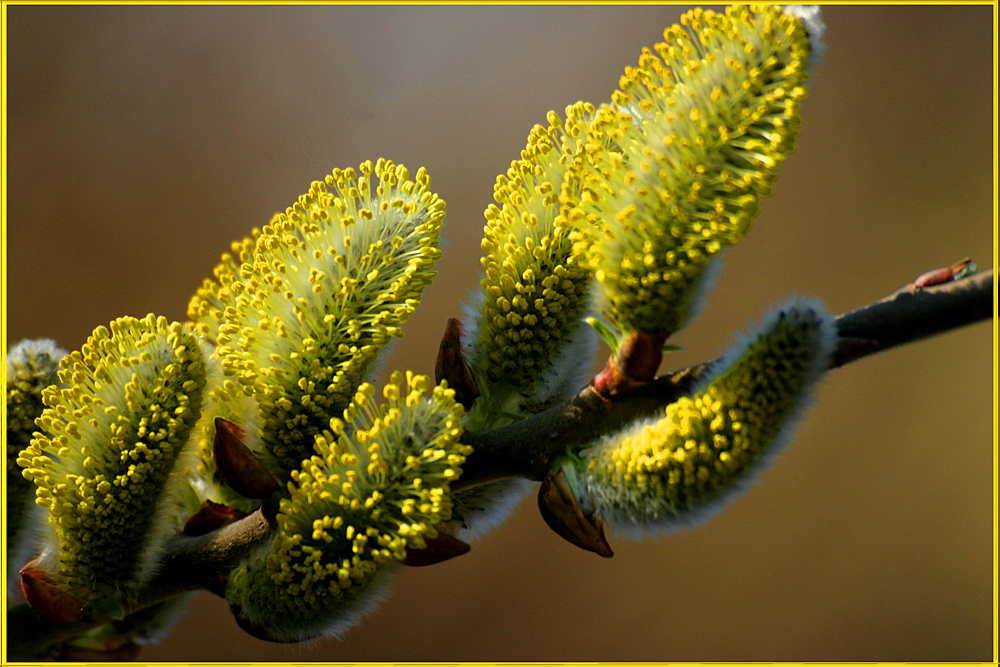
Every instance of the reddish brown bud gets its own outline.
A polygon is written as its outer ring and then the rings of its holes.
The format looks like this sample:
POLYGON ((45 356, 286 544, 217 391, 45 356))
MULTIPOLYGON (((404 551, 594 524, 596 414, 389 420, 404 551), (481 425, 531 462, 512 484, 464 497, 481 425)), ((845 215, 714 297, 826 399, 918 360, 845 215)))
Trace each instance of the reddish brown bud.
POLYGON ((82 622, 90 611, 90 605, 59 588, 50 578, 48 573, 37 566, 38 561, 36 558, 20 570, 22 589, 26 600, 32 610, 42 618, 56 625, 74 625, 82 622))
POLYGON ((632 333, 621 343, 618 349, 618 364, 625 376, 636 383, 646 383, 655 378, 663 356, 663 347, 667 334, 648 334, 632 333))
POLYGON ((467 409, 471 408, 474 401, 480 394, 474 380, 469 366, 462 354, 461 345, 461 324, 456 318, 450 318, 447 323, 445 332, 441 341, 435 367, 435 383, 440 384, 442 380, 446 380, 449 387, 455 391, 455 400, 467 409))
POLYGON ((668 334, 642 334, 632 331, 620 344, 616 355, 610 356, 604 370, 596 376, 592 384, 598 393, 606 397, 626 392, 643 385, 654 379, 663 357, 663 346, 668 334))
POLYGON ((220 417, 215 418, 216 432, 214 443, 214 451, 215 461, 220 474, 227 485, 242 496, 255 499, 266 499, 280 486, 270 473, 245 444, 245 433, 238 425, 220 417))
POLYGON ((422 549, 407 549, 407 554, 402 563, 409 566, 424 566, 433 565, 467 553, 471 550, 471 546, 463 541, 449 534, 439 533, 436 538, 426 540, 427 546, 422 549))
POLYGON ((950 266, 929 271, 922 274, 913 281, 911 291, 916 292, 923 288, 943 284, 951 281, 975 271, 975 266, 970 258, 965 258, 950 266))
POLYGON ((197 536, 206 534, 247 516, 247 514, 235 508, 209 500, 204 500, 198 512, 191 517, 184 525, 183 534, 189 536, 197 536))
POLYGON ((580 506, 571 488, 564 472, 561 468, 556 474, 550 475, 543 480, 538 497, 539 507, 543 518, 552 530, 568 541, 586 550, 594 552, 603 557, 609 558, 613 556, 613 552, 605 537, 602 522, 586 515, 580 506))

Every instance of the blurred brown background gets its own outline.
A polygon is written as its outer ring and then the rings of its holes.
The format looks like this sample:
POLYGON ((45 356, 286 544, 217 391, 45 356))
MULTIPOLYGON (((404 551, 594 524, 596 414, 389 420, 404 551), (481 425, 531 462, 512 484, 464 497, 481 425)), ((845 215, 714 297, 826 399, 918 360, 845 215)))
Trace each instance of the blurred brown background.
MULTIPOLYGON (((479 239, 494 180, 518 154, 532 125, 575 100, 604 101, 644 45, 652 45, 684 8, 647 6, 131 7, 13 6, 7 7, 7 340, 50 336, 69 349, 79 347, 93 328, 120 315, 185 317, 187 300, 232 241, 286 206, 330 170, 381 156, 428 170, 448 209, 446 254, 438 277, 387 366, 431 373, 438 338, 478 277, 479 239)), ((577 550, 544 527, 532 500, 464 557, 435 567, 402 571, 389 601, 343 640, 283 647, 242 634, 221 600, 202 593, 168 641, 143 653, 145 660, 418 660, 702 661, 717 660, 990 660, 993 634, 993 481, 991 327, 985 323, 853 364, 829 374, 796 439, 756 487, 703 527, 645 544, 614 539, 611 561, 577 550)), ((686 350, 671 355, 670 367, 715 357, 742 328, 792 292, 819 296, 837 313, 885 296, 923 272, 970 256, 983 268, 993 265, 993 8, 837 6, 824 9, 829 50, 804 111, 804 131, 751 235, 727 256, 705 313, 676 339, 686 350)))

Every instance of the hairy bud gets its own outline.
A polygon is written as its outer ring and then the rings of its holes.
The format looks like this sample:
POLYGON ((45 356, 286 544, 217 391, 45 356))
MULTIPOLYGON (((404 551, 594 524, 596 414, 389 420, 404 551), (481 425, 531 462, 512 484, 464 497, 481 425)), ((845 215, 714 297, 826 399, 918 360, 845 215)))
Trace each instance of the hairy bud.
POLYGON ((618 531, 639 533, 669 529, 696 522, 742 488, 790 437, 790 425, 808 402, 814 385, 830 362, 836 343, 835 320, 818 301, 795 300, 771 313, 759 331, 719 361, 717 369, 689 395, 668 406, 663 417, 642 419, 620 431, 601 438, 582 458, 568 457, 564 465, 574 469, 570 478, 582 508, 618 531))
POLYGON ((383 390, 386 403, 375 405, 372 385, 362 384, 344 415, 345 421, 331 419, 330 428, 314 437, 314 454, 291 473, 290 497, 281 501, 277 519, 277 533, 270 549, 251 557, 233 572, 226 585, 226 594, 242 626, 256 636, 275 641, 299 641, 323 634, 338 634, 354 623, 358 614, 374 604, 385 569, 406 559, 408 549, 424 550, 452 518, 450 483, 457 479, 470 448, 460 443, 462 406, 455 402, 453 392, 442 384, 426 396, 429 378, 396 372, 383 390))
POLYGON ((615 147, 603 153, 606 162, 625 166, 600 171, 611 193, 582 202, 589 219, 597 219, 599 228, 586 249, 605 298, 605 315, 623 331, 662 335, 674 333, 694 313, 708 281, 707 266, 724 248, 735 244, 749 231, 763 198, 770 195, 778 167, 793 149, 800 124, 799 107, 805 97, 810 40, 800 20, 773 6, 729 7, 723 15, 697 8, 681 17, 682 25, 666 29, 664 42, 643 50, 637 67, 627 67, 610 105, 597 110, 590 134, 591 144, 615 147))
POLYGON ((37 503, 48 510, 52 539, 38 564, 61 589, 107 613, 124 605, 130 589, 142 583, 155 569, 162 542, 180 528, 177 509, 191 457, 184 448, 192 427, 199 416, 206 377, 203 351, 196 337, 181 325, 150 315, 142 319, 124 317, 96 329, 80 350, 63 357, 58 377, 62 387, 52 385, 42 392, 46 408, 37 423, 41 430, 16 461, 36 486, 37 503))

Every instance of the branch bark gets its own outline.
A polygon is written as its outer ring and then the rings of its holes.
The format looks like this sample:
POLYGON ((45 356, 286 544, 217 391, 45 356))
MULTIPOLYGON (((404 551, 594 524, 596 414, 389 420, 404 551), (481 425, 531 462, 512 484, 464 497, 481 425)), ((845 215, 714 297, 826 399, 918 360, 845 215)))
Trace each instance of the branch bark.
POLYGON ((841 343, 834 365, 839 366, 875 353, 965 326, 983 320, 995 317, 997 304, 993 270, 989 269, 962 279, 931 287, 917 288, 911 283, 881 300, 837 317, 837 324, 841 343), (869 341, 862 345, 852 345, 851 339, 869 341))
MULTIPOLYGON (((637 389, 607 400, 588 386, 568 402, 520 422, 489 432, 464 434, 462 441, 474 448, 452 490, 461 490, 506 477, 519 476, 538 481, 546 477, 550 460, 570 447, 582 447, 603 433, 647 415, 654 414, 689 391, 715 362, 707 362, 663 375, 637 389)), ((920 288, 910 284, 879 301, 837 317, 839 340, 832 367, 838 367, 886 350, 996 316, 996 296, 992 269, 950 283, 920 288)), ((158 574, 152 579, 131 608, 134 612, 186 591, 205 589, 219 594, 226 575, 244 555, 271 540, 272 526, 259 511, 217 531, 200 537, 177 536, 170 544, 158 574)), ((96 617, 81 625, 59 626, 40 619, 25 602, 7 609, 8 661, 36 660, 52 647, 107 621, 96 617)))
MULTIPOLYGON (((663 375, 633 391, 615 396, 613 400, 604 399, 590 387, 585 388, 571 401, 517 423, 487 433, 465 433, 462 441, 475 448, 453 490, 467 488, 506 476, 520 476, 540 482, 547 474, 549 460, 571 447, 583 447, 599 435, 635 420, 658 412, 684 394, 711 368, 715 360, 663 375)), ((917 288, 910 284, 881 300, 837 317, 839 340, 832 367, 839 367, 867 356, 992 317, 996 306, 993 270, 988 270, 963 279, 931 287, 917 288)))

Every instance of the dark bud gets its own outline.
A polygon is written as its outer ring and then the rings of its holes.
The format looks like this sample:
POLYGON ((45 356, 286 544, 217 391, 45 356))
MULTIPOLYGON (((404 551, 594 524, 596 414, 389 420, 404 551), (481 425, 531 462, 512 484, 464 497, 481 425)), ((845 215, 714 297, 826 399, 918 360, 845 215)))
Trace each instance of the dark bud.
POLYGON ((463 541, 451 535, 440 532, 436 538, 426 540, 427 546, 422 549, 407 549, 407 554, 402 563, 409 566, 424 566, 433 565, 467 553, 471 550, 471 546, 463 541))
POLYGON ((231 422, 220 417, 215 418, 216 432, 214 443, 214 451, 215 461, 220 474, 227 485, 242 496, 254 499, 265 499, 270 497, 280 486, 270 473, 245 444, 245 434, 242 428, 231 422))
POLYGON ((248 514, 235 508, 209 500, 204 500, 198 512, 191 517, 184 525, 183 534, 189 536, 200 536, 216 530, 245 517, 248 514))
POLYGON ((449 318, 440 346, 435 366, 435 384, 440 384, 442 380, 446 380, 449 387, 455 391, 455 399, 468 410, 480 393, 472 376, 470 368, 462 354, 461 347, 461 331, 460 322, 454 318, 449 318))
POLYGON ((37 566, 38 562, 36 558, 20 570, 22 589, 27 603, 38 616, 56 625, 74 625, 84 621, 91 610, 88 604, 59 588, 50 578, 48 573, 37 566))
POLYGON ((561 467, 557 473, 547 476, 542 482, 538 498, 539 508, 543 518, 551 529, 563 538, 581 548, 598 554, 603 557, 609 558, 613 556, 613 552, 605 537, 602 522, 586 515, 579 504, 561 467))

